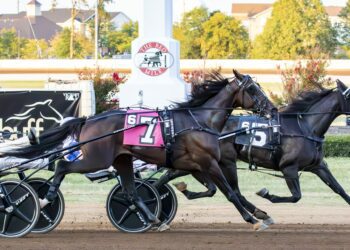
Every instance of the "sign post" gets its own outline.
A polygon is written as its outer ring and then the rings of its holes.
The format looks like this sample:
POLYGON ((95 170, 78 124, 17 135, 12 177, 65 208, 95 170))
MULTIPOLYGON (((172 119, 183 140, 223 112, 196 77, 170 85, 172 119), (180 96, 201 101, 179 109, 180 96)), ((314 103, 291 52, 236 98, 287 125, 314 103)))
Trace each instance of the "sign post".
POLYGON ((140 8, 141 11, 139 23, 139 37, 132 42, 132 73, 130 78, 120 89, 120 107, 128 107, 143 106, 153 108, 163 108, 176 102, 180 102, 186 100, 186 83, 180 78, 180 55, 179 42, 172 38, 172 0, 142 0, 140 8))

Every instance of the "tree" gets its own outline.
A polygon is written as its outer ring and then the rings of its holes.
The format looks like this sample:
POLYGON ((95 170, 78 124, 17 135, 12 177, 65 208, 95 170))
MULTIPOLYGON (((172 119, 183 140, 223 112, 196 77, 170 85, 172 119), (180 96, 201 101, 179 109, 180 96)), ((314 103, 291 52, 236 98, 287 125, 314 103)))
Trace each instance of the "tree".
MULTIPOLYGON (((70 31, 71 29, 70 40, 70 47, 69 58, 73 58, 75 53, 74 50, 77 46, 75 46, 75 37, 77 33, 75 31, 75 22, 76 18, 82 9, 88 7, 88 1, 86 0, 71 0, 72 7, 71 10, 71 24, 70 31)), ((110 17, 108 13, 105 9, 105 4, 108 3, 112 2, 112 0, 98 0, 98 15, 99 17, 98 22, 99 30, 98 28, 99 31, 101 27, 101 23, 106 22, 104 21, 109 20, 110 17)), ((52 8, 55 8, 57 5, 57 0, 52 0, 52 8)), ((94 23, 93 19, 91 23, 90 21, 90 28, 94 31, 94 23)), ((90 32, 92 33, 93 37, 94 36, 94 32, 90 32)), ((76 38, 80 40, 82 39, 78 38, 76 38)))
POLYGON ((173 33, 174 38, 180 41, 181 49, 181 58, 196 59, 201 58, 201 39, 203 32, 202 24, 209 19, 209 13, 207 8, 201 7, 197 7, 190 11, 185 13, 180 23, 175 25, 173 33))
POLYGON ((320 0, 278 0, 273 6, 272 16, 267 21, 263 33, 256 38, 251 55, 252 58, 288 59, 294 59, 302 57, 308 57, 309 51, 319 46, 321 53, 330 54, 334 52, 336 44, 336 35, 335 31, 332 27, 327 14, 320 0))
MULTIPOLYGON (((56 57, 59 58, 70 58, 70 45, 71 33, 70 29, 66 28, 56 35, 50 43, 50 47, 51 47, 49 52, 50 56, 56 57)), ((75 39, 73 51, 74 51, 73 58, 83 58, 87 56, 92 55, 93 51, 93 46, 91 42, 87 38, 82 35, 75 33, 74 38, 75 36, 75 39)))
POLYGON ((29 39, 27 40, 26 40, 22 48, 21 49, 21 58, 26 59, 34 59, 47 58, 48 56, 48 48, 49 48, 48 44, 44 39, 38 40, 33 39, 29 39), (40 48, 40 52, 38 51, 40 48))
POLYGON ((216 58, 219 59, 245 58, 247 54, 249 46, 249 38, 248 33, 238 20, 235 19, 220 12, 216 12, 202 25, 203 33, 201 41, 201 53, 205 58, 214 59, 216 58))
POLYGON ((5 59, 12 59, 18 57, 20 45, 19 39, 15 30, 16 29, 4 29, 0 31, 0 58, 5 59))
POLYGON ((136 22, 128 22, 130 23, 125 23, 119 31, 112 31, 108 33, 107 38, 107 45, 109 49, 112 54, 120 53, 124 53, 125 52, 130 53, 131 51, 131 42, 138 37, 138 23, 136 22))
POLYGON ((327 76, 326 72, 327 60, 315 58, 311 58, 310 60, 304 61, 298 61, 293 67, 280 70, 282 79, 283 89, 281 95, 273 94, 275 93, 270 92, 271 99, 277 106, 281 106, 286 105, 298 96, 301 92, 306 91, 318 91, 323 90, 328 87, 334 84, 332 80, 327 76))
POLYGON ((347 4, 346 5, 342 10, 339 15, 339 16, 342 20, 342 22, 338 24, 337 23, 337 28, 339 36, 339 41, 341 48, 345 53, 346 57, 349 58, 350 56, 350 0, 348 0, 347 4))
MULTIPOLYGON (((113 1, 111 0, 98 0, 98 7, 97 5, 98 11, 98 40, 98 47, 101 48, 107 48, 108 46, 108 34, 116 29, 114 28, 109 19, 111 18, 109 13, 107 12, 105 8, 107 3, 111 3, 113 1)), ((88 25, 90 29, 91 36, 95 38, 95 30, 96 32, 95 25, 95 20, 96 16, 94 18, 89 20, 88 25)))

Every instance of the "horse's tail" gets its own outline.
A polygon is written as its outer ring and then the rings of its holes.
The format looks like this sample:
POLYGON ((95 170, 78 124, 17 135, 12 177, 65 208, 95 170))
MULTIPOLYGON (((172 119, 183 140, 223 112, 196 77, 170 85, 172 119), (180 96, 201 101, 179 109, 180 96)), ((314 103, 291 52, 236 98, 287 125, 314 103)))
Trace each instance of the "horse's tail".
POLYGON ((27 146, 10 152, 5 154, 8 156, 20 156, 26 158, 26 157, 31 158, 38 156, 46 151, 54 150, 58 145, 62 143, 63 140, 67 138, 68 135, 79 135, 82 127, 86 120, 85 116, 84 118, 75 118, 68 121, 61 125, 61 126, 46 130, 39 137, 39 144, 27 146))

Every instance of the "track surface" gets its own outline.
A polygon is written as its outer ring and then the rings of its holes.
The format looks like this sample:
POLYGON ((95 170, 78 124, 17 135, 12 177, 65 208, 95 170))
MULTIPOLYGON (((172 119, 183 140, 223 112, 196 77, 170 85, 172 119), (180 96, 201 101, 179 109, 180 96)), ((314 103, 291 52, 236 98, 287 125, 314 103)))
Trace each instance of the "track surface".
POLYGON ((60 225, 53 232, 42 235, 30 234, 24 238, 16 239, 8 239, 0 238, 0 250, 19 249, 48 250, 59 249, 70 250, 99 249, 103 250, 118 249, 174 249, 178 250, 191 249, 291 249, 350 249, 350 212, 348 204, 325 206, 298 204, 274 205, 259 203, 260 207, 267 210, 277 222, 264 232, 253 232, 251 225, 242 223, 242 217, 229 205, 207 204, 192 203, 188 204, 180 204, 178 212, 170 230, 162 233, 152 232, 141 234, 127 234, 117 231, 111 224, 107 218, 105 209, 103 204, 72 204, 67 202, 65 215, 60 225))
POLYGON ((350 249, 350 226, 318 225, 283 225, 275 226, 268 231, 253 233, 246 224, 175 224, 170 231, 160 233, 154 232, 134 235, 122 233, 114 230, 79 230, 75 231, 59 230, 50 233, 46 235, 30 235, 24 238, 18 239, 1 239, 0 244, 0 249, 93 249, 350 249))

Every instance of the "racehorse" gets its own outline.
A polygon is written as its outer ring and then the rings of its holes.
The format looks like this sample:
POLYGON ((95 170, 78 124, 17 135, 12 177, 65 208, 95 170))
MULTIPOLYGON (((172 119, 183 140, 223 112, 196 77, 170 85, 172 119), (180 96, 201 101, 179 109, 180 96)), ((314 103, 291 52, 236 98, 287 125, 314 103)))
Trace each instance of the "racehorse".
MULTIPOLYGON (((236 164, 237 158, 246 162, 252 161, 258 166, 279 171, 281 171, 289 189, 292 195, 288 197, 282 197, 270 194, 268 189, 264 188, 257 192, 258 195, 269 200, 273 203, 294 203, 299 201, 302 196, 300 187, 298 171, 303 171, 310 172, 315 174, 336 193, 340 195, 349 205, 350 203, 350 197, 344 190, 334 177, 329 169, 325 161, 322 146, 324 135, 336 117, 342 114, 349 114, 350 110, 350 89, 345 84, 338 80, 336 89, 324 90, 320 92, 304 92, 296 99, 279 113, 280 119, 280 125, 281 143, 272 151, 263 148, 253 147, 249 153, 247 147, 234 143, 232 138, 224 139, 220 145, 221 155, 220 165, 222 169, 229 171, 225 176, 234 190, 239 190, 236 164)), ((226 123, 223 133, 236 130, 239 126, 236 119, 229 119, 226 123)))
MULTIPOLYGON (((58 189, 66 174, 73 173, 87 173, 108 168, 111 164, 116 168, 120 176, 126 199, 136 206, 150 223, 158 223, 159 221, 148 209, 138 196, 134 184, 134 176, 132 162, 133 156, 146 162, 169 167, 195 173, 199 172, 213 180, 215 184, 236 207, 246 222, 252 223, 255 230, 264 228, 262 224, 251 216, 242 205, 223 175, 219 167, 220 154, 218 137, 223 128, 227 118, 231 113, 233 109, 239 106, 248 109, 258 109, 264 100, 260 100, 261 94, 261 89, 245 81, 239 81, 238 73, 234 71, 236 78, 231 80, 223 78, 220 74, 216 73, 211 74, 212 79, 200 87, 194 92, 190 101, 178 104, 177 107, 168 111, 173 120, 175 135, 169 148, 160 148, 133 146, 123 144, 124 133, 119 133, 85 144, 81 148, 83 155, 83 159, 72 162, 61 160, 57 162, 54 178, 46 198, 42 203, 42 206, 56 197, 58 189)), ((80 124, 78 136, 79 141, 86 141, 98 137, 107 132, 118 131, 124 128, 126 114, 126 110, 114 110, 87 119, 83 125, 80 124)), ((53 147, 52 141, 39 143, 42 150, 49 150, 45 145, 50 142, 53 147)), ((21 154, 20 150, 11 155, 21 154)), ((27 153, 31 151, 26 148, 27 153)), ((146 126, 151 124, 142 124, 146 126)))
MULTIPOLYGON (((262 220, 266 227, 274 223, 273 219, 264 211, 263 211, 247 200, 241 193, 238 184, 238 177, 235 163, 237 159, 234 150, 232 142, 232 132, 239 131, 239 128, 231 129, 230 123, 233 123, 229 118, 222 132, 224 134, 228 134, 228 139, 220 141, 221 158, 219 164, 222 172, 239 199, 242 205, 255 217, 262 220), (224 143, 227 141, 231 142, 231 148, 224 143)), ((256 98, 257 106, 256 104, 257 109, 253 110, 259 117, 265 117, 271 121, 277 118, 276 117, 277 109, 261 89, 259 84, 254 81, 249 75, 243 75, 237 72, 234 74, 239 80, 245 82, 245 86, 249 86, 248 91, 256 98)), ((207 191, 201 192, 193 192, 187 189, 187 184, 183 182, 174 183, 177 189, 185 195, 188 200, 214 196, 217 190, 214 182, 208 177, 199 172, 196 172, 191 175, 208 189, 207 191)), ((168 169, 166 173, 159 178, 153 185, 159 187, 168 182, 174 179, 190 174, 189 172, 176 169, 168 169)))

